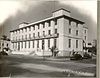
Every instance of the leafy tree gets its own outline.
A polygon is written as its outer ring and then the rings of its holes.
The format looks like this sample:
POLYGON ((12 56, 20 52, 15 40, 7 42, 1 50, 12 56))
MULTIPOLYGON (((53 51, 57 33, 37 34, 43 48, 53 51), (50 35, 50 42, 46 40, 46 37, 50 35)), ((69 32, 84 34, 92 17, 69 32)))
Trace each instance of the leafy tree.
POLYGON ((6 35, 2 35, 1 40, 10 41, 10 40, 6 35))
MULTIPOLYGON (((1 40, 3 40, 2 43, 3 41, 2 46, 2 51, 5 47, 4 46, 5 41, 10 41, 10 40, 6 35, 2 35, 1 40)), ((7 43, 7 47, 8 49, 8 45, 7 43)))

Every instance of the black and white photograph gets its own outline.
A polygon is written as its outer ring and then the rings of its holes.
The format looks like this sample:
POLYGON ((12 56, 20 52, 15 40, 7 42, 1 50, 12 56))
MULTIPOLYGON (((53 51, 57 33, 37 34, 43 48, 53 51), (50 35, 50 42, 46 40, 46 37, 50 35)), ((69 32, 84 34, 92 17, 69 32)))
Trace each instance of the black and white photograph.
POLYGON ((97 76, 97 23, 97 0, 0 0, 0 77, 6 77, 10 78, 15 77, 21 78, 22 77, 42 78, 40 77, 47 78, 67 78, 72 77, 79 78, 77 77, 92 78, 96 78, 97 76))

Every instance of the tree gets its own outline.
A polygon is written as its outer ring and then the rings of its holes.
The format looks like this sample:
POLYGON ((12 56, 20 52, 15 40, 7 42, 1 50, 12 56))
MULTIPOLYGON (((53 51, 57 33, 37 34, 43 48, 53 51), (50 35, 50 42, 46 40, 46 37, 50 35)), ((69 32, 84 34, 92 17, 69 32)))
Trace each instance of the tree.
POLYGON ((4 41, 10 41, 10 40, 6 35, 2 35, 1 39, 2 41, 2 47, 1 45, 2 49, 1 47, 2 51, 4 48, 9 48, 8 47, 8 42, 6 46, 7 47, 4 47, 4 45, 6 42, 4 41))
POLYGON ((1 40, 10 41, 10 40, 6 35, 2 35, 1 40))

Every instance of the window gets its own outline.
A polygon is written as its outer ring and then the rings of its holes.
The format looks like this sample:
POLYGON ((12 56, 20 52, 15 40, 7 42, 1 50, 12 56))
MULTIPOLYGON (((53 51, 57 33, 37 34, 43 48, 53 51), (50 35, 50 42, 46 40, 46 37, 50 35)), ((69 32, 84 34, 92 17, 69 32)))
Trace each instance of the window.
POLYGON ((21 46, 22 46, 23 49, 23 41, 21 46))
POLYGON ((69 20, 69 25, 71 25, 71 20, 69 20))
POLYGON ((25 35, 25 39, 27 39, 27 35, 25 35))
POLYGON ((17 41, 17 36, 16 39, 17 41))
POLYGON ((22 41, 23 39, 23 34, 22 36, 22 41))
MULTIPOLYGON (((14 47, 14 42, 13 44, 13 49, 14 47)), ((2 45, 3 47, 3 42, 2 45)))
POLYGON ((25 49, 26 47, 26 41, 25 43, 25 49))
POLYGON ((39 40, 37 40, 37 48, 39 48, 39 40))
MULTIPOLYGON (((18 29, 17 34, 20 33, 18 29)), ((13 34, 14 36, 14 33, 13 34)))
POLYGON ((40 28, 39 24, 38 26, 38 30, 40 28))
POLYGON ((17 47, 17 42, 16 44, 16 49, 17 47))
POLYGON ((86 35, 86 31, 85 29, 85 33, 86 35))
POLYGON ((48 30, 48 35, 51 35, 51 30, 48 30))
POLYGON ((76 23, 76 27, 78 27, 78 23, 76 23))
POLYGON ((69 39, 69 42, 68 47, 71 48, 71 39, 69 39))
POLYGON ((2 46, 4 46, 4 43, 2 43, 2 46))
POLYGON ((33 42, 33 49, 34 47, 34 40, 33 42))
POLYGON ((76 35, 78 35, 78 30, 76 30, 76 35))
POLYGON ((43 28, 45 28, 45 23, 43 23, 43 28))
POLYGON ((26 33, 27 32, 27 28, 25 28, 26 33))
POLYGON ((35 27, 34 25, 34 29, 35 31, 35 27))
POLYGON ((58 40, 54 39, 54 46, 56 49, 56 45, 57 41, 58 40))
POLYGON ((38 31, 38 33, 38 38, 40 35, 38 31))
POLYGON ((22 28, 22 32, 23 34, 23 30, 22 28))
POLYGON ((45 31, 43 31, 43 36, 45 36, 45 31))
POLYGON ((85 35, 85 39, 86 41, 86 37, 85 35))
POLYGON ((33 33, 33 37, 35 37, 35 33, 33 33))
POLYGON ((55 25, 57 25, 57 19, 55 19, 55 25))
POLYGON ((31 38, 31 34, 29 34, 29 38, 31 38))
POLYGON ((44 40, 42 40, 42 50, 44 50, 44 40))
POLYGON ((8 42, 6 46, 8 47, 8 42))
POLYGON ((48 24, 49 28, 51 26, 51 22, 49 20, 48 24))
POLYGON ((29 27, 29 31, 31 31, 31 27, 29 27))
POLYGON ((76 48, 78 48, 78 40, 76 40, 76 48))
POLYGON ((57 34, 57 29, 55 29, 55 34, 57 34))
POLYGON ((29 49, 30 47, 30 40, 29 42, 29 49))
POLYGON ((69 34, 71 34, 71 28, 69 28, 69 34))
POLYGON ((33 30, 35 30, 35 26, 33 26, 33 30))
POLYGON ((48 39, 48 48, 50 48, 50 39, 48 39))

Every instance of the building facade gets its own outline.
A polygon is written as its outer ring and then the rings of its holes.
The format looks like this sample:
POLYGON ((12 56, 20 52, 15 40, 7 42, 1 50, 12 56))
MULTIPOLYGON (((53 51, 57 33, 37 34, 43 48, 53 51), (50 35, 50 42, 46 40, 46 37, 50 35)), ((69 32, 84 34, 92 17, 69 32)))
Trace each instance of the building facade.
POLYGON ((60 9, 58 10, 57 10, 53 12, 52 13, 52 17, 47 18, 43 20, 38 21, 33 23, 25 23, 25 22, 19 25, 19 28, 14 30, 10 31, 11 39, 11 43, 12 41, 11 47, 13 51, 24 52, 30 52, 34 51, 37 55, 43 55, 43 54, 47 55, 51 55, 51 53, 50 48, 54 46, 59 50, 59 51, 58 55, 61 56, 69 56, 69 55, 72 50, 76 51, 80 53, 82 53, 83 49, 84 48, 82 47, 87 45, 88 35, 88 29, 85 25, 84 22, 81 21, 74 18, 70 16, 70 11, 68 11, 64 9, 60 9))
POLYGON ((10 44, 11 44, 10 40, 7 36, 3 35, 0 39, 0 52, 6 50, 6 51, 10 50, 10 44))

